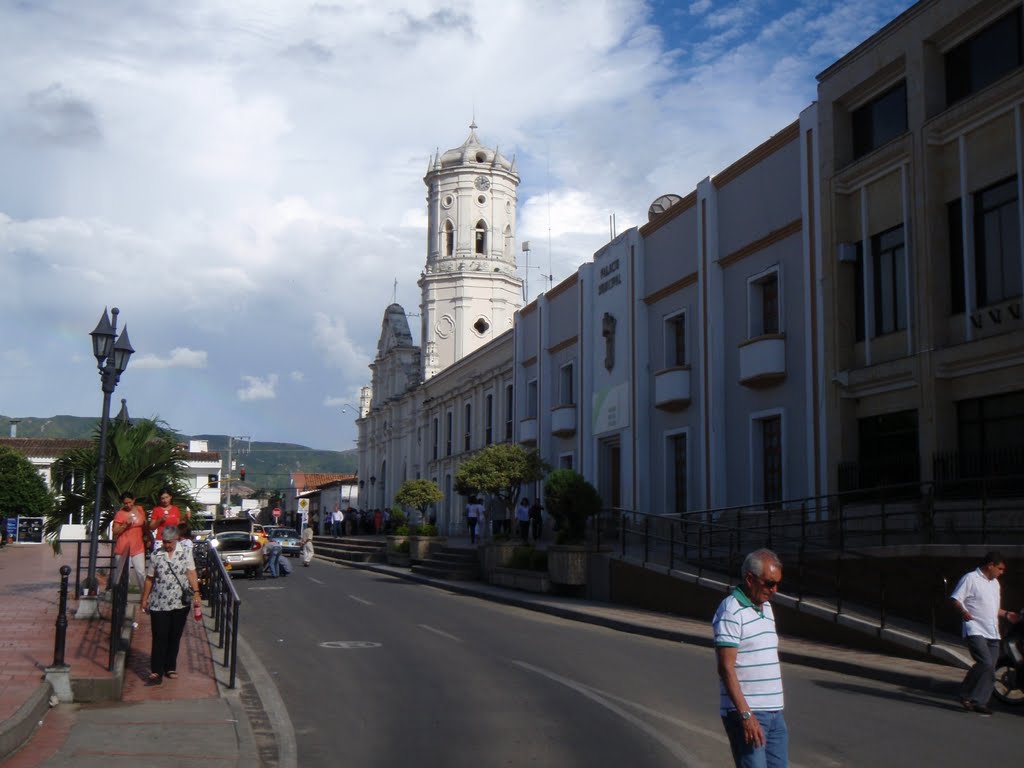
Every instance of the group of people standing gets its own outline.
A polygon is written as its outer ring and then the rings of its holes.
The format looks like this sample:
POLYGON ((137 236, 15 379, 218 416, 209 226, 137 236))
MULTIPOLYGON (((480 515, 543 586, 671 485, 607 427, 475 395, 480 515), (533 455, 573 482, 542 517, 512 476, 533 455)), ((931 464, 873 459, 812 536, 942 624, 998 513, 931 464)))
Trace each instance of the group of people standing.
POLYGON ((190 608, 195 609, 197 617, 201 617, 201 596, 191 544, 191 530, 179 509, 171 503, 173 498, 169 489, 163 489, 159 495, 159 504, 147 515, 144 508, 136 503, 134 492, 124 492, 121 498, 121 507, 115 514, 112 527, 115 555, 111 583, 116 584, 127 560, 141 592, 140 608, 150 616, 152 635, 150 671, 146 686, 161 685, 164 679, 175 679, 178 651, 190 608), (154 542, 148 559, 149 542, 154 542))

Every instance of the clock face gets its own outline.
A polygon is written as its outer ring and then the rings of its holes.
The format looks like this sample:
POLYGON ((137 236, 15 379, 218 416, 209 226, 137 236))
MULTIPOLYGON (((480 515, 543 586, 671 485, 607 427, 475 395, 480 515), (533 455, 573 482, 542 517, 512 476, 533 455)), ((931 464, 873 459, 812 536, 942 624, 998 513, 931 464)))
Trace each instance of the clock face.
POLYGON ((475 185, 478 190, 485 191, 489 189, 490 183, 489 179, 484 176, 478 176, 475 180, 475 185))

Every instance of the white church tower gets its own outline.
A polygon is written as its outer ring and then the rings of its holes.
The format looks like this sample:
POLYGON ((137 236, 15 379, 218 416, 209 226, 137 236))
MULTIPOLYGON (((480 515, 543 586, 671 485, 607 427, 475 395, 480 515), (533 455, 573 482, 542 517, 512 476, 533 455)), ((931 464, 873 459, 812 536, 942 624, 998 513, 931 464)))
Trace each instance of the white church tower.
POLYGON ((517 276, 514 243, 519 178, 514 158, 510 162, 497 150, 483 146, 477 136, 475 121, 464 144, 432 158, 423 182, 428 187, 428 241, 426 266, 418 284, 421 289, 421 319, 422 370, 424 381, 513 327, 513 313, 522 305, 522 280, 517 276))

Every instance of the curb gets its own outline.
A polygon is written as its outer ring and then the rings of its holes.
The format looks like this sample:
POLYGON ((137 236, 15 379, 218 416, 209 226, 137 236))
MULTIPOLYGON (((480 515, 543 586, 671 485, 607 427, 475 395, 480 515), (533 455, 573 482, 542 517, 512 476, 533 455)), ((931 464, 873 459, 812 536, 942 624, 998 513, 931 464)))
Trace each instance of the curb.
POLYGON ((0 764, 28 742, 31 738, 46 711, 50 708, 49 701, 54 692, 50 682, 44 681, 17 711, 0 725, 0 764))

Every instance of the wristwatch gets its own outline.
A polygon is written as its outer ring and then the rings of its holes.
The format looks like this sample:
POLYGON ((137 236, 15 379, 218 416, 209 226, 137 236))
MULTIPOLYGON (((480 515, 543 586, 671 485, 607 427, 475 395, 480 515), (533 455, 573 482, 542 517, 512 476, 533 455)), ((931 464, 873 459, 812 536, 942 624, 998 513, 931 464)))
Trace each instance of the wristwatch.
POLYGON ((749 720, 752 716, 752 712, 748 710, 740 713, 741 720, 745 722, 749 720))

